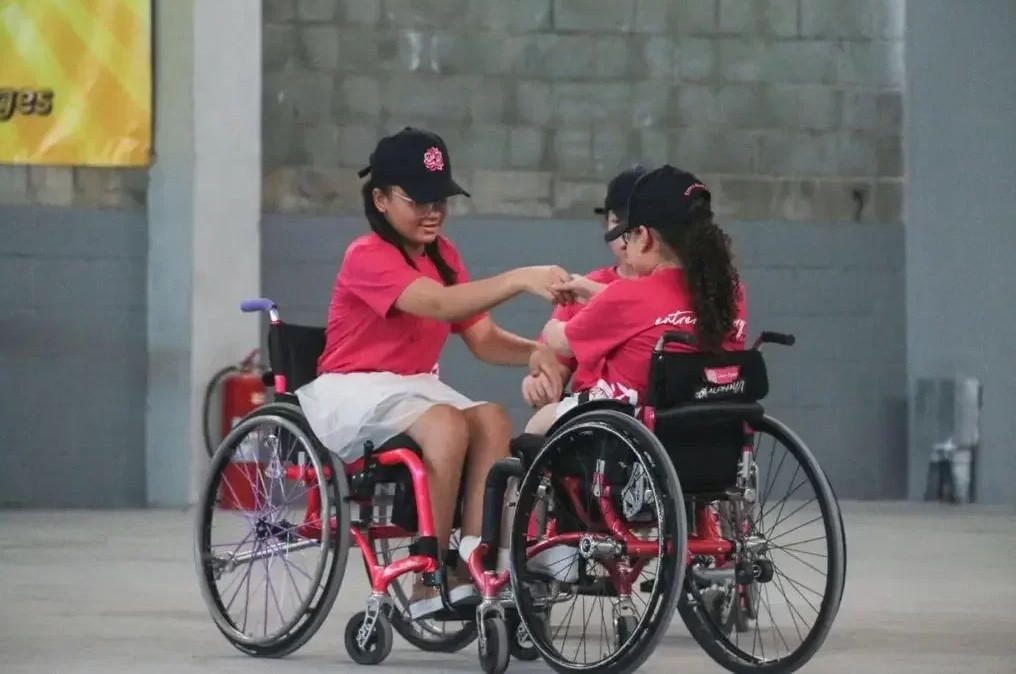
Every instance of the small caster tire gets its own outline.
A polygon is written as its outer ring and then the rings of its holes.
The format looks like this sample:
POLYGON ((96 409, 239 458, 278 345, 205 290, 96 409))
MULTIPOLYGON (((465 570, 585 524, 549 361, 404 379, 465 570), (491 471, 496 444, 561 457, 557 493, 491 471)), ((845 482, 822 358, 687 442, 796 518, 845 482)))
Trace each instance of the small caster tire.
POLYGON ((357 636, 366 619, 366 611, 361 611, 351 617, 345 628, 344 640, 347 653, 354 662, 361 665, 376 665, 384 661, 390 653, 393 645, 393 633, 391 625, 385 614, 381 612, 375 622, 373 632, 362 649, 358 643, 357 636))
POLYGON ((507 623, 507 632, 509 639, 511 657, 521 661, 534 661, 540 658, 540 654, 534 643, 532 638, 526 628, 521 622, 516 614, 510 614, 507 623))
POLYGON ((617 648, 622 647, 625 643, 634 633, 637 626, 637 619, 632 616, 618 616, 614 621, 615 633, 617 648))
POLYGON ((484 619, 482 626, 484 639, 479 642, 479 659, 482 670, 487 674, 503 674, 508 668, 510 653, 510 644, 507 626, 505 620, 499 617, 491 617, 484 619))
POLYGON ((772 562, 767 559, 760 559, 755 562, 753 569, 756 580, 760 583, 768 583, 773 579, 774 573, 774 568, 772 562))

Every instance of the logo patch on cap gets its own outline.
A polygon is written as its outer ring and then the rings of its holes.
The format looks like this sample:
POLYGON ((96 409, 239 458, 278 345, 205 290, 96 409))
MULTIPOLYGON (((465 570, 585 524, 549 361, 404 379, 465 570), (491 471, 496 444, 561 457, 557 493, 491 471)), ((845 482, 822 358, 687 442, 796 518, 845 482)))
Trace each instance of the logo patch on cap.
POLYGON ((426 169, 430 171, 442 171, 445 165, 442 153, 438 147, 434 146, 428 149, 424 155, 423 162, 426 169))
POLYGON ((696 182, 686 188, 684 192, 684 196, 688 196, 694 191, 699 189, 706 190, 707 188, 701 183, 696 182))

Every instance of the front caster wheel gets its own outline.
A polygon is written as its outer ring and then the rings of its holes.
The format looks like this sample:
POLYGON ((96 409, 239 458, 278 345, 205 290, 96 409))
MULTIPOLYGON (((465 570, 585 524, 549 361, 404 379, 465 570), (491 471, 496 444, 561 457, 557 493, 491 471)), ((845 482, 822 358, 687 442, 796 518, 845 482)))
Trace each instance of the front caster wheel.
POLYGON ((510 644, 507 626, 503 618, 497 617, 485 618, 482 625, 483 637, 480 641, 479 652, 479 658, 482 670, 487 674, 502 674, 507 670, 510 652, 510 644))
POLYGON ((393 645, 393 634, 391 625, 384 613, 379 613, 369 634, 361 634, 364 629, 367 615, 364 610, 354 615, 346 625, 344 639, 347 652, 353 661, 361 665, 375 665, 384 661, 390 653, 393 645))
POLYGON ((507 625, 507 632, 509 639, 511 657, 521 661, 536 661, 540 656, 539 652, 535 646, 532 638, 525 626, 521 623, 517 614, 509 614, 507 625))
POLYGON ((621 648, 634 633, 637 626, 637 620, 634 616, 626 615, 622 615, 615 618, 614 625, 615 636, 618 649, 621 648))

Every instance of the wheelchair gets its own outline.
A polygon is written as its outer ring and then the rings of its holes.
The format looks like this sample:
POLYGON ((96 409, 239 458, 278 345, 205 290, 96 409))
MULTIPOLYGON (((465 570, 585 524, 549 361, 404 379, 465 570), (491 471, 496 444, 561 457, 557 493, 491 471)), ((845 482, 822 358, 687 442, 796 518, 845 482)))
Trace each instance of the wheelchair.
POLYGON ((768 372, 759 347, 764 343, 794 344, 794 336, 764 331, 751 349, 739 352, 683 353, 666 348, 672 342, 695 343, 691 334, 673 331, 660 338, 651 357, 649 391, 641 408, 616 400, 589 400, 566 412, 549 428, 541 448, 528 460, 512 522, 510 549, 511 584, 520 622, 542 658, 558 672, 632 672, 647 660, 669 627, 676 608, 692 637, 716 663, 733 672, 792 672, 806 664, 823 644, 839 609, 846 575, 846 541, 838 503, 829 481, 803 441, 783 423, 766 413, 760 402, 769 392, 768 372), (549 574, 532 571, 527 561, 548 550, 557 550, 563 568, 549 574), (792 577, 784 564, 800 567, 809 578, 792 577))
POLYGON ((293 392, 316 376, 317 360, 324 347, 324 329, 283 323, 275 303, 264 298, 242 302, 242 311, 268 313, 269 370, 264 383, 274 388, 274 399, 253 411, 233 428, 213 455, 199 500, 195 530, 195 563, 203 598, 218 629, 239 651, 255 657, 285 657, 302 647, 324 623, 342 584, 351 545, 360 548, 371 589, 365 610, 354 614, 345 627, 344 639, 349 658, 360 664, 379 664, 390 654, 394 632, 424 651, 452 653, 478 640, 481 668, 487 672, 504 672, 511 657, 530 661, 539 658, 520 622, 510 597, 509 572, 494 570, 501 535, 502 505, 509 479, 523 476, 519 458, 502 459, 491 471, 486 484, 482 540, 466 564, 482 596, 478 606, 452 606, 445 571, 460 561, 456 550, 439 560, 426 476, 419 447, 403 434, 378 447, 365 446, 363 458, 344 466, 315 438, 293 392), (444 610, 415 620, 408 612, 410 584, 418 573, 426 586, 439 588, 444 610))

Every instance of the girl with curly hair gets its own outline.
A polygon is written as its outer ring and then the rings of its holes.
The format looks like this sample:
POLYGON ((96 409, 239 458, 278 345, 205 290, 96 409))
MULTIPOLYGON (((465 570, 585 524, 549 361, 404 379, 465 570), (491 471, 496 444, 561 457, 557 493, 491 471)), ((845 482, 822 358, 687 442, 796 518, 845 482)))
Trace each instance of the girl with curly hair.
POLYGON ((714 222, 710 192, 696 176, 668 165, 644 174, 635 184, 628 205, 628 219, 619 232, 629 263, 639 278, 617 280, 607 285, 577 275, 558 288, 588 300, 586 306, 566 322, 550 320, 543 332, 543 340, 560 355, 573 357, 593 374, 594 384, 559 402, 548 404, 535 414, 525 430, 531 433, 545 433, 555 419, 585 400, 600 398, 622 399, 637 407, 647 394, 650 355, 662 333, 675 330, 694 333, 696 346, 674 344, 675 349, 710 351, 743 349, 746 333, 745 291, 734 264, 728 235, 714 222))

